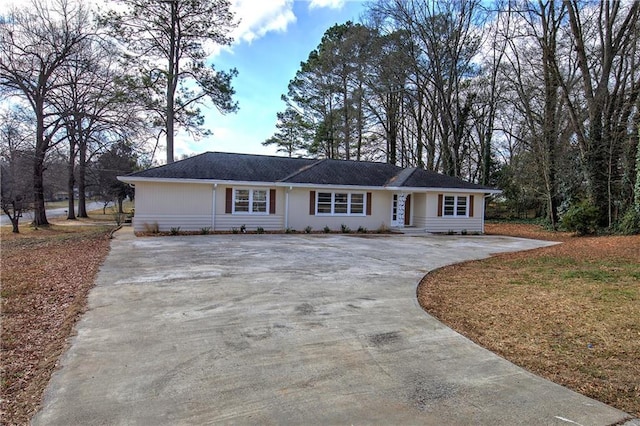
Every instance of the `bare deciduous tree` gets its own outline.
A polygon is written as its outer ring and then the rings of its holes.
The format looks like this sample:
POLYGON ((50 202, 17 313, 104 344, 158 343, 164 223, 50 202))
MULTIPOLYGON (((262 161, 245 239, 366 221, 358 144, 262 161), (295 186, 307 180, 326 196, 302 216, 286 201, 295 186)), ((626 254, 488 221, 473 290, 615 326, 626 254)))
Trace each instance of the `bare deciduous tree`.
POLYGON ((39 225, 47 225, 43 179, 45 157, 48 151, 60 141, 54 138, 63 125, 61 115, 51 107, 50 98, 53 91, 66 84, 62 72, 90 34, 88 10, 81 4, 65 0, 57 0, 50 2, 33 0, 31 4, 19 9, 13 9, 0 25, 0 43, 3 47, 0 51, 0 86, 7 92, 28 103, 36 120, 33 172, 34 224, 39 225))

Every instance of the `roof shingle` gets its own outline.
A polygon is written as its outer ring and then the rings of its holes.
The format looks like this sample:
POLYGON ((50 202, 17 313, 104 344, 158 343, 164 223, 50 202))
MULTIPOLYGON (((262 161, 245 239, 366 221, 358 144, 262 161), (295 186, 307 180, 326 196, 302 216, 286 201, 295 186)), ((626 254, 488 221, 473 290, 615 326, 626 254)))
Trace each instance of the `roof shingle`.
POLYGON ((254 182, 274 182, 298 184, 334 185, 375 187, 438 188, 493 190, 492 188, 467 182, 457 178, 418 168, 404 168, 384 163, 351 161, 328 159, 312 159, 229 153, 207 152, 202 154, 169 164, 130 174, 129 177, 144 178, 189 179, 254 182))

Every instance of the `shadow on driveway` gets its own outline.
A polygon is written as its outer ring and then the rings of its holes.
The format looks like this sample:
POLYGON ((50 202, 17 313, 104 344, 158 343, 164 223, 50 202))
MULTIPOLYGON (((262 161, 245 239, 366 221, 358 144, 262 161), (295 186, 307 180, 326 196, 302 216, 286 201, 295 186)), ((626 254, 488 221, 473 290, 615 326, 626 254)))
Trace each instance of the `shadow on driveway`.
POLYGON ((485 257, 493 253, 536 248, 550 243, 495 236, 442 236, 432 237, 380 236, 369 238, 339 235, 231 235, 135 238, 129 228, 119 231, 89 299, 89 309, 77 326, 77 334, 47 388, 43 409, 33 418, 34 425, 163 424, 489 424, 606 425, 628 418, 627 414, 530 374, 464 338, 425 313, 416 301, 416 285, 428 271, 447 264, 485 257))

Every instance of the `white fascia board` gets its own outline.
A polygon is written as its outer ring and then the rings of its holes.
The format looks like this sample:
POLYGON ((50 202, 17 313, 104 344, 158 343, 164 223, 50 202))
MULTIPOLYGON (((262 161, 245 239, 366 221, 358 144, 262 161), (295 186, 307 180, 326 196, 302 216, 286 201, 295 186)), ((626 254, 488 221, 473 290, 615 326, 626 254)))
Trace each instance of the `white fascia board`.
POLYGON ((172 178, 152 178, 138 177, 118 176, 117 179, 123 182, 132 184, 139 183, 181 183, 198 184, 217 185, 240 186, 248 186, 252 187, 261 186, 272 187, 276 184, 272 182, 239 181, 204 179, 172 178))
POLYGON ((429 192, 446 193, 471 193, 494 194, 499 194, 503 192, 500 190, 492 189, 450 188, 444 187, 440 188, 434 187, 385 187, 385 189, 396 192, 421 192, 425 193, 429 192))
POLYGON ((276 182, 240 181, 232 180, 198 179, 178 178, 157 178, 118 176, 117 180, 131 184, 148 182, 149 183, 181 183, 236 186, 261 187, 289 187, 317 189, 335 189, 357 191, 378 191, 382 190, 398 192, 426 192, 453 193, 470 193, 499 194, 503 191, 492 189, 479 189, 420 187, 392 187, 345 185, 298 183, 276 182))
POLYGON ((384 187, 374 186, 343 185, 325 184, 319 184, 297 183, 276 182, 275 184, 277 187, 318 189, 335 190, 333 189, 356 191, 363 191, 384 190, 384 187))

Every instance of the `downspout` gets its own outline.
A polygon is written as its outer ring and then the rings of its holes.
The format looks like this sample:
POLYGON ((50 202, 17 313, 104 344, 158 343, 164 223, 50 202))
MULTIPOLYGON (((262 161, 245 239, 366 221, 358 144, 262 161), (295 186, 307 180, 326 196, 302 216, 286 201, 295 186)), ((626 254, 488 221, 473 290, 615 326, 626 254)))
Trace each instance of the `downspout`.
POLYGON ((289 226, 288 222, 289 216, 289 193, 292 189, 292 187, 288 187, 290 188, 285 188, 285 221, 284 219, 285 231, 289 226))
POLYGON ((218 185, 219 184, 214 184, 213 187, 212 211, 211 224, 211 230, 215 232, 215 226, 216 206, 216 189, 218 185))
POLYGON ((485 217, 486 203, 486 199, 490 197, 493 194, 485 194, 483 198, 482 215, 481 228, 482 226, 481 233, 484 234, 485 232, 485 217))

